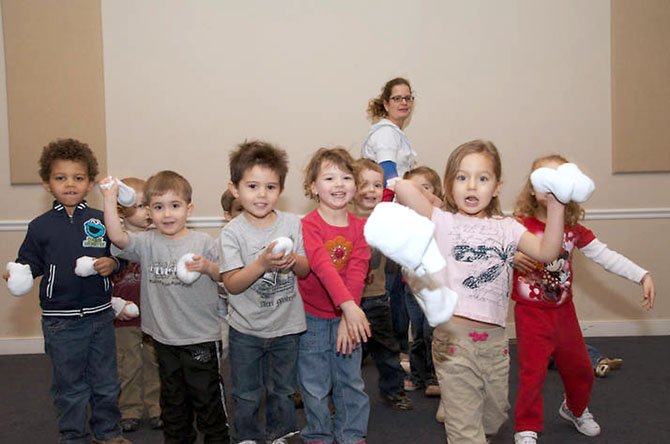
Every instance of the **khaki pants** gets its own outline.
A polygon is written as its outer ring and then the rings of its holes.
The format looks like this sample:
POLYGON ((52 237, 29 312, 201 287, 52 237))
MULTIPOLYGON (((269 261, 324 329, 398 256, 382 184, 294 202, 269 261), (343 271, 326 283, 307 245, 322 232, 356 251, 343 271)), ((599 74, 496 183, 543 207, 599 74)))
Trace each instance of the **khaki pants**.
POLYGON ((434 330, 432 347, 433 361, 441 392, 441 402, 446 414, 445 427, 448 444, 486 444, 486 435, 495 435, 506 420, 509 408, 508 393, 509 360, 508 343, 504 328, 474 329, 457 325, 434 330))
POLYGON ((119 397, 119 406, 122 418, 132 418, 141 419, 145 412, 150 417, 160 416, 160 406, 159 402, 160 386, 156 354, 152 338, 142 333, 140 327, 115 327, 116 339, 118 373, 121 389, 119 397))

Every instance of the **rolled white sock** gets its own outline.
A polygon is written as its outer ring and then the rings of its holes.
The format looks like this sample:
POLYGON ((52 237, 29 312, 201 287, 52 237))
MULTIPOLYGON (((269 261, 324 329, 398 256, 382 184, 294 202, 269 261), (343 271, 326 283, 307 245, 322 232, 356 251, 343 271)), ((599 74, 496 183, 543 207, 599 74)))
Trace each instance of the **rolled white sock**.
POLYGON ((558 166, 558 171, 571 177, 573 181, 573 188, 570 200, 579 203, 587 201, 595 190, 595 185, 592 179, 583 173, 576 164, 570 163, 566 163, 558 166))
POLYGON ((272 242, 277 242, 273 248, 272 253, 278 253, 283 252, 285 256, 291 253, 293 248, 293 242, 290 238, 281 236, 277 238, 272 242))
POLYGON ((435 240, 432 237, 421 260, 421 266, 417 270, 417 275, 420 275, 420 272, 430 274, 438 272, 444 269, 447 265, 446 261, 440 252, 435 240))
POLYGON ((97 272, 94 267, 94 264, 97 258, 86 256, 81 256, 76 261, 75 274, 81 277, 86 277, 97 274, 97 272))
POLYGON ((192 253, 186 253, 178 260, 177 265, 176 273, 179 280, 186 284, 191 284, 197 280, 201 276, 201 272, 191 271, 186 270, 186 262, 192 261, 195 255, 192 253))
POLYGON ((124 309, 127 301, 119 297, 112 297, 111 300, 111 304, 116 318, 117 317, 120 316, 119 315, 124 309))
POLYGON ((15 296, 22 296, 28 293, 32 288, 34 280, 31 271, 30 266, 26 264, 22 264, 14 262, 8 262, 6 266, 6 271, 9 272, 9 277, 7 281, 7 286, 10 293, 15 296))
POLYGON ((135 190, 124 183, 119 179, 108 175, 109 182, 99 185, 102 189, 107 189, 111 188, 111 180, 113 180, 117 183, 118 187, 118 193, 117 202, 121 205, 125 207, 130 207, 135 204, 136 196, 135 190))
POLYGON ((530 177, 531 183, 535 191, 543 193, 553 193, 556 198, 561 202, 565 204, 572 202, 582 203, 589 199, 595 189, 595 185, 593 181, 580 170, 577 165, 570 163, 561 164, 557 169, 545 167, 539 168, 532 172, 530 177))
POLYGON ((446 286, 446 268, 444 267, 429 274, 420 275, 414 274, 405 268, 403 272, 418 304, 422 309, 429 324, 433 327, 448 321, 452 316, 458 300, 458 294, 446 286))

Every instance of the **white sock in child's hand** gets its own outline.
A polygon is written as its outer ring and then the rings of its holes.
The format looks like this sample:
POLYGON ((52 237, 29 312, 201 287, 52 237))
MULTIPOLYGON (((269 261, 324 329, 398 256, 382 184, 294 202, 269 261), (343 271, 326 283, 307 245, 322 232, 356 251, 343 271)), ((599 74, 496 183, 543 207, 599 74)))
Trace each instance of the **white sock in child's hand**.
POLYGON ((86 277, 91 276, 97 274, 97 272, 94 267, 94 263, 97 258, 86 256, 81 256, 76 261, 75 274, 81 277, 86 277))
POLYGON ((22 296, 28 293, 32 289, 33 283, 33 277, 31 271, 30 266, 26 264, 22 264, 14 262, 8 262, 6 266, 6 271, 9 272, 9 277, 7 281, 7 286, 10 293, 15 296, 22 296))
POLYGON ((591 195, 595 189, 595 184, 589 177, 582 173, 580 169, 574 163, 566 163, 561 165, 556 169, 545 167, 538 168, 531 173, 530 177, 531 183, 536 192, 547 193, 553 193, 560 202, 566 204, 572 201, 579 203, 585 202, 591 195))
POLYGON ((114 311, 116 317, 118 318, 123 311, 129 318, 135 318, 139 316, 139 308, 134 302, 126 303, 129 302, 119 297, 111 297, 111 304, 114 311))
POLYGON ((272 242, 277 242, 273 248, 272 253, 276 253, 283 252, 285 256, 291 253, 293 246, 293 242, 290 238, 281 236, 277 238, 272 242))
POLYGON ((194 282, 199 278, 201 274, 200 272, 192 271, 187 270, 186 266, 186 262, 192 261, 195 255, 192 253, 186 253, 178 260, 176 272, 178 277, 182 282, 186 284, 190 284, 194 282))
POLYGON ((121 205, 125 207, 130 207, 135 204, 136 196, 135 190, 124 183, 119 179, 108 175, 108 182, 102 183, 99 186, 104 189, 110 189, 112 182, 112 180, 116 181, 118 188, 118 193, 117 202, 121 205))

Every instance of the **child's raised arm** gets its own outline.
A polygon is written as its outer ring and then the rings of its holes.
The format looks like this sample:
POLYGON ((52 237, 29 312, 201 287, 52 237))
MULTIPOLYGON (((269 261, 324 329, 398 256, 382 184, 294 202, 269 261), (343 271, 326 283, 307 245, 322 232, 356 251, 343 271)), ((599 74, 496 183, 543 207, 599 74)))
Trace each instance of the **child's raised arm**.
POLYGON ((107 230, 107 234, 112 243, 122 250, 128 246, 129 240, 128 234, 123 230, 117 208, 118 185, 114 179, 106 178, 101 181, 99 186, 103 199, 104 222, 107 230))
POLYGON ((410 180, 397 180, 395 187, 396 198, 399 203, 413 209, 417 213, 429 218, 431 217, 434 207, 430 193, 410 180))
POLYGON ((529 232, 525 232, 519 241, 518 248, 521 252, 542 263, 547 263, 556 259, 561 250, 564 232, 565 206, 556 199, 552 194, 547 194, 547 221, 543 237, 540 238, 529 232))

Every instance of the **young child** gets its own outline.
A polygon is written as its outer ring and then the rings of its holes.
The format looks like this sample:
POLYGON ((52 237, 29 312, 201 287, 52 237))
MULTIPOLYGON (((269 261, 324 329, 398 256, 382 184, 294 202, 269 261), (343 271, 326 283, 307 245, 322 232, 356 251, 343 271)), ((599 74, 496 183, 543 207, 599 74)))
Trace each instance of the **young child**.
POLYGON ((563 222, 563 205, 550 195, 548 199, 547 231, 541 239, 530 233, 515 219, 502 217, 498 197, 501 187, 501 163, 497 149, 491 141, 475 140, 457 147, 449 156, 444 177, 446 211, 433 206, 427 191, 410 181, 402 180, 396 184, 396 197, 401 204, 407 205, 423 216, 430 217, 436 226, 434 235, 439 248, 447 263, 446 274, 447 286, 458 294, 458 301, 453 316, 450 321, 435 328, 433 334, 433 360, 442 395, 441 400, 446 414, 445 427, 449 444, 484 444, 487 440, 486 435, 495 435, 507 417, 509 360, 508 343, 504 329, 512 280, 512 265, 514 253, 518 249, 537 260, 550 261, 557 256, 560 248, 563 222))
POLYGON ((55 197, 52 209, 32 221, 18 253, 17 263, 29 265, 33 277, 43 276, 39 291, 45 349, 52 366, 52 394, 58 417, 59 442, 80 443, 86 442, 123 444, 131 442, 122 437, 119 424, 120 414, 117 402, 119 391, 115 353, 115 344, 113 323, 114 315, 110 301, 112 288, 109 277, 119 264, 110 257, 110 245, 103 219, 102 212, 88 207, 85 198, 92 188, 98 171, 98 162, 87 144, 73 139, 55 140, 45 147, 39 161, 39 173, 45 189, 55 197), (82 256, 95 257, 95 276, 81 277, 75 274, 75 261, 82 256), (87 420, 91 430, 87 430, 87 420))
MULTIPOLYGON (((140 421, 146 412, 149 418, 149 424, 154 430, 162 427, 159 402, 160 386, 156 353, 152 338, 141 331, 141 317, 127 318, 123 312, 114 321, 116 337, 116 347, 119 379, 121 387, 119 398, 119 407, 121 411, 121 427, 124 432, 132 432, 139 429, 140 421)), ((139 232, 147 230, 151 223, 147 207, 144 203, 143 187, 146 181, 132 177, 121 180, 127 185, 135 190, 136 202, 132 207, 117 206, 123 222, 123 227, 129 232, 139 232)), ((139 262, 126 262, 120 272, 112 276, 113 288, 113 296, 132 302, 141 308, 140 297, 140 282, 141 272, 139 262)))
POLYGON ((249 444, 261 443, 286 444, 289 437, 297 433, 297 422, 292 398, 296 385, 299 334, 306 329, 304 309, 298 289, 298 277, 305 277, 309 272, 309 265, 304 252, 300 220, 298 216, 276 210, 275 206, 283 190, 288 167, 286 152, 266 142, 250 141, 241 144, 230 156, 230 191, 243 207, 243 213, 229 222, 222 230, 220 237, 225 263, 222 269, 224 286, 229 294, 229 309, 228 314, 232 392, 235 408, 233 442, 249 444), (293 240, 293 248, 288 251, 274 252, 279 236, 293 240), (259 419, 259 410, 265 396, 265 427, 259 419))
MULTIPOLYGON (((411 400, 404 391, 403 382, 405 374, 400 364, 400 348, 394 334, 391 316, 389 295, 386 291, 385 272, 386 257, 374 248, 371 254, 370 267, 361 301, 361 307, 370 323, 371 337, 363 346, 363 355, 371 354, 379 373, 378 384, 381 397, 395 409, 400 410, 410 410, 414 408, 411 400)), ((374 161, 365 158, 356 160, 355 166, 358 177, 358 186, 354 200, 354 213, 360 217, 367 218, 377 204, 381 202, 383 191, 383 169, 374 161)))
MULTIPOLYGON (((514 288, 512 297, 516 302, 514 311, 519 363, 519 382, 515 413, 515 444, 535 444, 538 432, 543 431, 543 412, 542 389, 550 356, 553 356, 564 385, 565 399, 559 409, 560 416, 574 424, 578 431, 588 436, 597 436, 601 429, 587 408, 594 380, 594 371, 581 332, 572 298, 573 277, 572 264, 573 253, 576 248, 609 271, 643 285, 642 305, 649 310, 653 307, 656 292, 650 273, 618 253, 612 251, 599 241, 591 231, 578 223, 584 212, 580 205, 571 201, 566 207, 566 222, 561 252, 555 261, 534 261, 519 253, 515 259, 514 288)), ((535 192, 529 179, 517 200, 515 214, 529 231, 539 236, 546 232, 545 224, 548 218, 548 200, 546 194, 535 192)), ((568 161, 560 155, 550 155, 533 161, 531 172, 540 167, 556 168, 568 161)))
POLYGON ((220 321, 217 314, 217 283, 220 279, 219 263, 221 259, 219 244, 207 234, 190 230, 185 224, 193 209, 191 186, 185 178, 173 171, 161 171, 149 178, 145 184, 144 199, 149 208, 149 214, 156 229, 142 232, 125 232, 119 220, 116 203, 118 188, 114 180, 105 180, 100 184, 111 184, 110 188, 100 187, 104 200, 105 219, 110 239, 114 244, 114 250, 121 258, 141 263, 142 330, 154 339, 158 359, 161 388, 161 418, 164 423, 163 431, 165 443, 194 443, 197 435, 193 425, 195 415, 198 428, 207 443, 227 443, 229 439, 227 421, 222 398, 223 386, 219 372, 220 340, 220 321), (186 264, 187 271, 203 274, 190 284, 185 284, 178 276, 178 261, 188 253, 195 255, 186 264))
POLYGON ((224 214, 224 221, 227 223, 236 217, 244 211, 244 209, 239 200, 233 194, 228 188, 222 193, 221 200, 221 206, 223 210, 224 214))
POLYGON ((302 439, 307 442, 365 443, 369 414, 369 401, 361 374, 361 341, 366 341, 370 334, 370 329, 364 313, 359 306, 371 254, 363 233, 364 221, 346 210, 356 191, 356 178, 351 155, 342 147, 327 149, 323 147, 314 153, 305 170, 304 188, 306 195, 318 202, 318 207, 301 219, 305 249, 312 272, 298 283, 305 307, 307 330, 300 338, 298 365, 298 377, 303 399, 307 423, 302 432, 302 439), (336 410, 332 418, 329 407, 329 394, 336 410))
MULTIPOLYGON (((440 391, 432 359, 432 329, 426 319, 409 286, 405 286, 405 302, 412 326, 411 333, 411 342, 409 352, 410 374, 404 383, 405 390, 412 391, 423 389, 425 396, 440 397, 440 391)), ((411 181, 428 192, 434 206, 441 207, 443 195, 441 182, 438 173, 426 166, 420 166, 405 173, 403 178, 411 181)))

